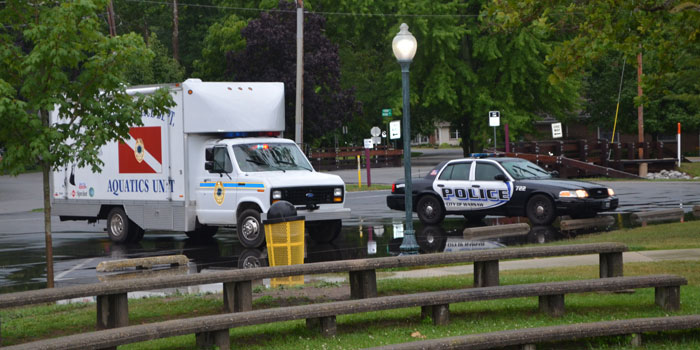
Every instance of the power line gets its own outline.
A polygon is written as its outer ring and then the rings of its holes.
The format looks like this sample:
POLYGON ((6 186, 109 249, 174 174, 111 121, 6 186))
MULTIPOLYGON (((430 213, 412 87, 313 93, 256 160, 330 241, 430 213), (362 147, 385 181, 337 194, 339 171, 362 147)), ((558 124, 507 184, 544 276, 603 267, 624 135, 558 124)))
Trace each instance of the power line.
MULTIPOLYGON (((478 14, 471 15, 451 14, 418 14, 376 13, 353 13, 349 12, 305 11, 305 13, 312 14, 317 14, 335 16, 347 16, 370 17, 424 17, 447 18, 456 18, 479 17, 478 14)), ((295 13, 296 11, 273 9, 244 8, 240 7, 214 5, 196 4, 192 4, 179 2, 177 6, 184 6, 206 8, 232 10, 243 11, 266 12, 295 13)), ((155 4, 172 6, 171 2, 158 1, 154 0, 124 0, 130 2, 150 4, 155 4)))

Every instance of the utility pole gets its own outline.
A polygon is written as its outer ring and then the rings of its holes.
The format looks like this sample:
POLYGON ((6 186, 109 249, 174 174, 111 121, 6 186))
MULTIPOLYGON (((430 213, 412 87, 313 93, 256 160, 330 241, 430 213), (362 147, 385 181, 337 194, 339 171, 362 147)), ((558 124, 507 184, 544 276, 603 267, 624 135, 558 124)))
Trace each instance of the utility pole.
POLYGON ((173 0, 173 23, 172 42, 173 56, 174 60, 179 62, 179 23, 178 4, 178 0, 173 0))
MULTIPOLYGON (((638 150, 639 159, 643 159, 643 148, 642 144, 644 141, 644 133, 643 110, 643 106, 641 103, 638 107, 638 141, 640 144, 638 150)), ((641 46, 637 56, 638 70, 638 96, 640 100, 643 95, 642 82, 642 59, 641 46)))
POLYGON ((303 150, 303 0, 297 0, 297 62, 296 85, 296 96, 295 119, 295 141, 303 150))
MULTIPOLYGON (((638 108, 638 159, 644 159, 644 132, 643 109, 643 105, 641 102, 638 108)), ((643 95, 642 84, 642 48, 640 43, 639 47, 639 51, 637 56, 638 70, 637 68, 638 78, 638 97, 641 99, 643 95)), ((648 167, 648 163, 640 163, 639 168, 639 176, 644 177, 647 175, 648 167)))

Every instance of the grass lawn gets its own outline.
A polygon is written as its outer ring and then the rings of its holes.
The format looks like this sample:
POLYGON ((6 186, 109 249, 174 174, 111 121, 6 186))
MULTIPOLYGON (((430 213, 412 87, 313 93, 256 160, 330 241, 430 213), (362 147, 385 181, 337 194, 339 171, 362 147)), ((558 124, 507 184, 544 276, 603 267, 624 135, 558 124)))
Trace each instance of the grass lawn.
POLYGON ((360 187, 356 184, 346 184, 346 191, 349 192, 367 191, 382 190, 391 190, 392 186, 390 185, 375 184, 371 186, 362 185, 362 187, 360 187))
MULTIPOLYGON (((420 319, 420 307, 343 316, 338 316, 338 335, 331 338, 324 338, 307 329, 303 320, 239 328, 230 330, 233 349, 352 349, 451 336, 502 330, 641 317, 654 317, 700 313, 700 270, 698 261, 662 261, 650 263, 627 263, 624 268, 626 276, 667 273, 685 276, 690 284, 681 288, 681 311, 667 313, 654 305, 654 289, 644 289, 631 293, 594 293, 566 295, 566 314, 560 318, 553 318, 537 312, 537 298, 522 298, 481 302, 462 303, 450 305, 450 324, 446 326, 433 326, 431 321, 420 319)), ((74 304, 29 307, 0 311, 2 346, 93 330, 95 321, 95 304, 74 304)), ((221 295, 190 295, 130 300, 130 325, 218 313, 222 311, 221 295)), ((700 229, 692 229, 694 223, 657 225, 590 236, 566 242, 570 243, 608 241, 624 242, 636 249, 656 249, 700 247, 700 229)), ((501 284, 515 284, 590 278, 598 277, 598 266, 582 266, 510 271, 501 271, 501 284)), ((377 281, 380 295, 462 288, 473 284, 472 274, 468 275, 414 279, 390 279, 377 281)), ((642 349, 700 349, 700 331, 689 331, 644 335, 642 349)), ((570 342, 538 345, 536 349, 631 349, 628 337, 620 336, 570 342)), ((195 349, 194 335, 184 336, 128 345, 119 349, 195 349)), ((280 304, 290 305, 314 302, 306 298, 260 296, 261 290, 256 287, 254 308, 264 308, 280 304)), ((326 290, 339 287, 335 284, 302 287, 326 290)))
POLYGON ((681 166, 680 171, 681 171, 690 175, 693 177, 700 176, 700 163, 682 163, 681 166))

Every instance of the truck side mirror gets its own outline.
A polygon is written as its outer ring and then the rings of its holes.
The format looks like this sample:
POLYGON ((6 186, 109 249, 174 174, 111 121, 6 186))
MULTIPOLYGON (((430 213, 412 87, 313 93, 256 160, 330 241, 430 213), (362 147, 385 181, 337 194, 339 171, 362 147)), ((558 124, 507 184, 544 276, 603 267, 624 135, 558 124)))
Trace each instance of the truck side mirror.
POLYGON ((214 155, 213 148, 206 148, 205 151, 205 161, 209 162, 214 160, 214 155))
POLYGON ((494 175, 494 179, 498 181, 504 181, 504 182, 508 180, 506 176, 503 174, 499 174, 495 176, 494 175))

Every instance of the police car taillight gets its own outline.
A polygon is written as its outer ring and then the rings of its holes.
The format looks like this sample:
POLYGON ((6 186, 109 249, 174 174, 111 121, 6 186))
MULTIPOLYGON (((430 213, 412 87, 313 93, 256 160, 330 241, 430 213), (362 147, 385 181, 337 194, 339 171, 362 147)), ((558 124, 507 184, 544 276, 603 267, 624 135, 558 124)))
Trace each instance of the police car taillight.
POLYGON ((392 185, 391 193, 395 193, 396 191, 396 185, 394 182, 392 185))

